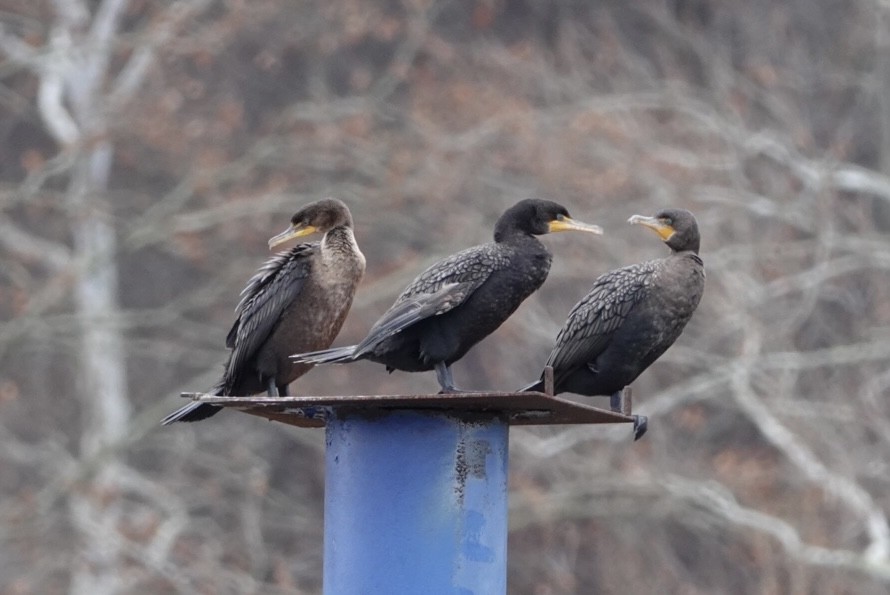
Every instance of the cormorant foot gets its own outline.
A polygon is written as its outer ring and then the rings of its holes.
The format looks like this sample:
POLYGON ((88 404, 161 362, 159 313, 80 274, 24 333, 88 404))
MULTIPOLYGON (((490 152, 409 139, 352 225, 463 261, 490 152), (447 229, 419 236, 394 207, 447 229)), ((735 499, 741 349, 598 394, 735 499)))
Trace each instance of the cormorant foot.
POLYGON ((622 391, 618 390, 610 396, 610 411, 622 413, 622 391))
POLYGON ((454 385, 454 383, 450 367, 443 362, 437 362, 434 367, 436 374, 437 380, 441 388, 438 394, 446 394, 466 392, 459 389, 454 385))
POLYGON ((648 427, 648 418, 645 416, 633 415, 634 422, 633 423, 634 441, 636 441, 643 437, 647 431, 648 427))
POLYGON ((436 394, 444 395, 442 394, 454 394, 472 392, 467 390, 460 389, 454 386, 450 386, 444 387, 436 394))

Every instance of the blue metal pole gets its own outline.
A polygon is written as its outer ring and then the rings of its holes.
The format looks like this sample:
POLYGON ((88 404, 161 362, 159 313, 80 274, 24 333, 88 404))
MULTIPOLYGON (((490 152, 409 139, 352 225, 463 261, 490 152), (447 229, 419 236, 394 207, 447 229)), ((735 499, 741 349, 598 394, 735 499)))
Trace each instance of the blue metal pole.
POLYGON ((504 419, 493 417, 460 418, 441 412, 397 411, 381 414, 338 414, 328 420, 326 432, 324 595, 496 595, 506 593, 507 489, 508 424, 504 419))

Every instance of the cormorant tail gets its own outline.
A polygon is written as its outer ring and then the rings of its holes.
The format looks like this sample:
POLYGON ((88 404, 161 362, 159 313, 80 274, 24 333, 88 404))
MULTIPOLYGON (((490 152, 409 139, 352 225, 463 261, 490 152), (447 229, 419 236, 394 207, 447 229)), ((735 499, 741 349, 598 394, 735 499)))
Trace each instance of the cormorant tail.
POLYGON ((214 415, 220 411, 221 407, 204 403, 191 402, 165 417, 161 422, 161 426, 166 426, 176 422, 193 422, 206 419, 214 415))
POLYGON ((295 363, 312 364, 347 363, 356 360, 356 344, 351 346, 337 347, 324 350, 292 355, 290 357, 295 363))
POLYGON ((521 389, 517 392, 532 392, 530 391, 544 392, 544 379, 539 379, 521 389))
MULTIPOLYGON (((221 407, 204 403, 195 402, 191 402, 186 405, 176 410, 161 420, 161 426, 167 426, 177 422, 191 422, 200 421, 211 417, 220 411, 221 407)), ((223 385, 217 385, 207 394, 216 395, 223 395, 223 385)))

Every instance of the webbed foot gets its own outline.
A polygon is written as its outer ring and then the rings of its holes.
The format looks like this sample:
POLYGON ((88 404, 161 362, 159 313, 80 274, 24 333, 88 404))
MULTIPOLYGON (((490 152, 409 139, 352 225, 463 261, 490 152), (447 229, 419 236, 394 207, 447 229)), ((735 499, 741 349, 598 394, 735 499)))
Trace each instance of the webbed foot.
POLYGON ((648 427, 648 417, 639 415, 634 415, 633 418, 634 420, 633 425, 634 441, 636 441, 643 437, 647 431, 648 427))
POLYGON ((450 367, 443 362, 438 362, 434 367, 439 384, 441 389, 438 394, 448 394, 466 392, 457 388, 454 384, 450 367))
POLYGON ((444 387, 436 394, 456 394, 461 393, 474 392, 472 391, 465 390, 454 386, 450 386, 448 387, 444 387))

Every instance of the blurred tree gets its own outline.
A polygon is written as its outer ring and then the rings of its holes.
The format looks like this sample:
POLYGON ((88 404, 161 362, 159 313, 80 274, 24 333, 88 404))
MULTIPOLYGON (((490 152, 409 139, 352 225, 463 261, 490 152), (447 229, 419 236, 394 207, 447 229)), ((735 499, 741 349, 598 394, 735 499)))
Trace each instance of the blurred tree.
POLYGON ((4 30, 0 43, 10 62, 28 70, 35 79, 37 116, 58 149, 52 175, 68 181, 57 209, 67 216, 72 249, 35 235, 10 221, 6 221, 7 248, 23 257, 35 257, 48 269, 70 273, 79 338, 78 395, 81 401, 80 460, 90 462, 105 458, 85 486, 70 496, 71 519, 84 541, 81 560, 72 570, 70 593, 116 594, 123 586, 120 570, 123 553, 116 535, 122 511, 111 494, 118 490, 120 470, 114 449, 128 437, 131 406, 128 398, 124 340, 119 321, 117 244, 108 189, 114 150, 109 128, 116 113, 126 106, 143 81, 158 46, 166 42, 186 12, 199 11, 208 1, 176 3, 158 18, 168 21, 152 27, 137 46, 123 49, 120 42, 129 0, 112 0, 90 3, 79 0, 57 0, 51 4, 45 44, 34 48, 23 38, 4 30))
MULTIPOLYGON (((710 0, 603 2, 348 0, 326 3, 208 0, 101 2, 0 0, 3 62, 0 66, 0 313, 0 593, 115 592, 319 592, 322 437, 226 413, 207 423, 159 431, 155 426, 182 390, 206 389, 218 375, 237 294, 266 255, 265 240, 282 229, 296 206, 330 193, 352 208, 369 269, 337 345, 358 340, 408 281, 434 259, 488 239, 496 215, 519 198, 542 195, 567 204, 575 217, 604 225, 603 239, 546 238, 555 256, 549 280, 507 323, 454 367, 458 384, 480 388, 521 386, 540 368, 570 307, 602 271, 662 254, 658 241, 624 224, 628 216, 670 205, 690 208, 700 221, 708 280, 702 304, 680 341, 634 384, 636 408, 651 419, 646 440, 633 446, 625 428, 516 429, 512 437, 511 592, 541 595, 588 593, 886 593, 887 587, 890 434, 889 181, 886 174, 885 5, 835 0, 731 3, 710 0)), ((358 364, 312 371, 292 387, 305 395, 434 391, 431 379, 358 364)))

